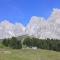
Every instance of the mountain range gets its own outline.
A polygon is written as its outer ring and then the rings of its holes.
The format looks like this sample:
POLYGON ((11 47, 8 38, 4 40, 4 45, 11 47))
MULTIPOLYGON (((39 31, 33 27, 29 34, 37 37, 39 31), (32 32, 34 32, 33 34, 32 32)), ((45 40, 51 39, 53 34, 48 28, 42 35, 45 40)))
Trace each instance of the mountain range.
POLYGON ((27 26, 24 27, 21 23, 16 23, 14 24, 10 22, 7 20, 1 21, 0 24, 0 39, 6 38, 10 38, 14 36, 15 37, 19 36, 26 35, 32 36, 45 39, 46 38, 60 39, 60 9, 55 8, 55 10, 54 8, 50 16, 46 19, 43 17, 32 16, 29 23, 28 22, 27 26))

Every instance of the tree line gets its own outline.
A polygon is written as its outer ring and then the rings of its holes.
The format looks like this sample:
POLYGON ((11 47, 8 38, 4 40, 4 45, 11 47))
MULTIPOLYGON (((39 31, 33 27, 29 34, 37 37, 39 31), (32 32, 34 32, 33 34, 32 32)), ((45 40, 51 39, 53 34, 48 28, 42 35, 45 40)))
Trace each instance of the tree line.
POLYGON ((54 39, 48 39, 50 38, 44 39, 32 38, 28 37, 27 39, 26 37, 23 43, 25 45, 29 47, 33 47, 31 46, 39 48, 40 49, 45 49, 49 50, 60 51, 60 40, 54 39))
POLYGON ((3 39, 2 44, 7 47, 15 49, 21 49, 22 47, 21 40, 17 40, 17 38, 15 37, 10 38, 12 39, 7 38, 9 39, 3 39))
POLYGON ((60 51, 60 40, 56 39, 48 39, 50 38, 44 39, 40 39, 32 37, 31 39, 31 37, 27 37, 23 39, 23 42, 24 43, 21 43, 22 40, 19 40, 15 37, 10 38, 12 39, 3 39, 2 44, 7 47, 9 47, 15 49, 21 49, 22 48, 22 44, 25 45, 28 47, 37 47, 39 49, 45 49, 49 50, 60 51))

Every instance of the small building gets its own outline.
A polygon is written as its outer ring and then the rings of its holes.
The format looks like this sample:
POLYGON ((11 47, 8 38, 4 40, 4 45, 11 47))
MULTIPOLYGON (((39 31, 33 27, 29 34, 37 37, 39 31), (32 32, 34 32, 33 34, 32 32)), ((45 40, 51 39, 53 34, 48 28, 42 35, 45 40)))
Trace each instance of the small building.
POLYGON ((36 50, 38 48, 36 47, 32 47, 32 49, 36 50))

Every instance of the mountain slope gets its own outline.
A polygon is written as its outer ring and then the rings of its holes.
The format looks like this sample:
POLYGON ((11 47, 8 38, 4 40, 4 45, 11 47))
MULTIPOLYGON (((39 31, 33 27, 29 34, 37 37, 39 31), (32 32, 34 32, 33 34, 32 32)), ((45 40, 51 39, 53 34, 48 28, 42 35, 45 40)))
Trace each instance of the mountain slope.
POLYGON ((23 35, 24 29, 25 29, 23 25, 19 23, 13 24, 6 20, 5 20, 1 22, 0 25, 0 39, 7 38, 11 38, 13 36, 18 36, 23 35))
POLYGON ((40 17, 33 16, 30 21, 26 28, 27 32, 29 35, 33 35, 40 38, 49 38, 60 39, 60 9, 53 9, 52 13, 48 19, 46 21, 44 18, 40 17))
POLYGON ((30 21, 25 28, 21 23, 19 23, 13 24, 6 20, 5 20, 1 22, 0 23, 0 39, 3 38, 9 38, 13 36, 17 37, 18 36, 26 35, 33 36, 40 38, 45 38, 43 39, 48 38, 60 39, 60 9, 53 9, 52 13, 51 14, 48 18, 49 19, 46 19, 42 17, 32 16, 31 20, 30 21))

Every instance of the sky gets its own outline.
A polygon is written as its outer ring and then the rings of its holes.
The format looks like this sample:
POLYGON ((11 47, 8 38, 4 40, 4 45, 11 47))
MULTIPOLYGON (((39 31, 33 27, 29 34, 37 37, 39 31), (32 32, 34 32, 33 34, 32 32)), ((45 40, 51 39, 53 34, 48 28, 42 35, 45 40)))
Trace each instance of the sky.
POLYGON ((30 20, 32 16, 44 17, 46 19, 50 16, 51 12, 53 9, 54 8, 59 8, 60 10, 60 0, 0 0, 0 22, 4 20, 7 20, 13 23, 19 22, 23 24, 25 27, 30 20))

